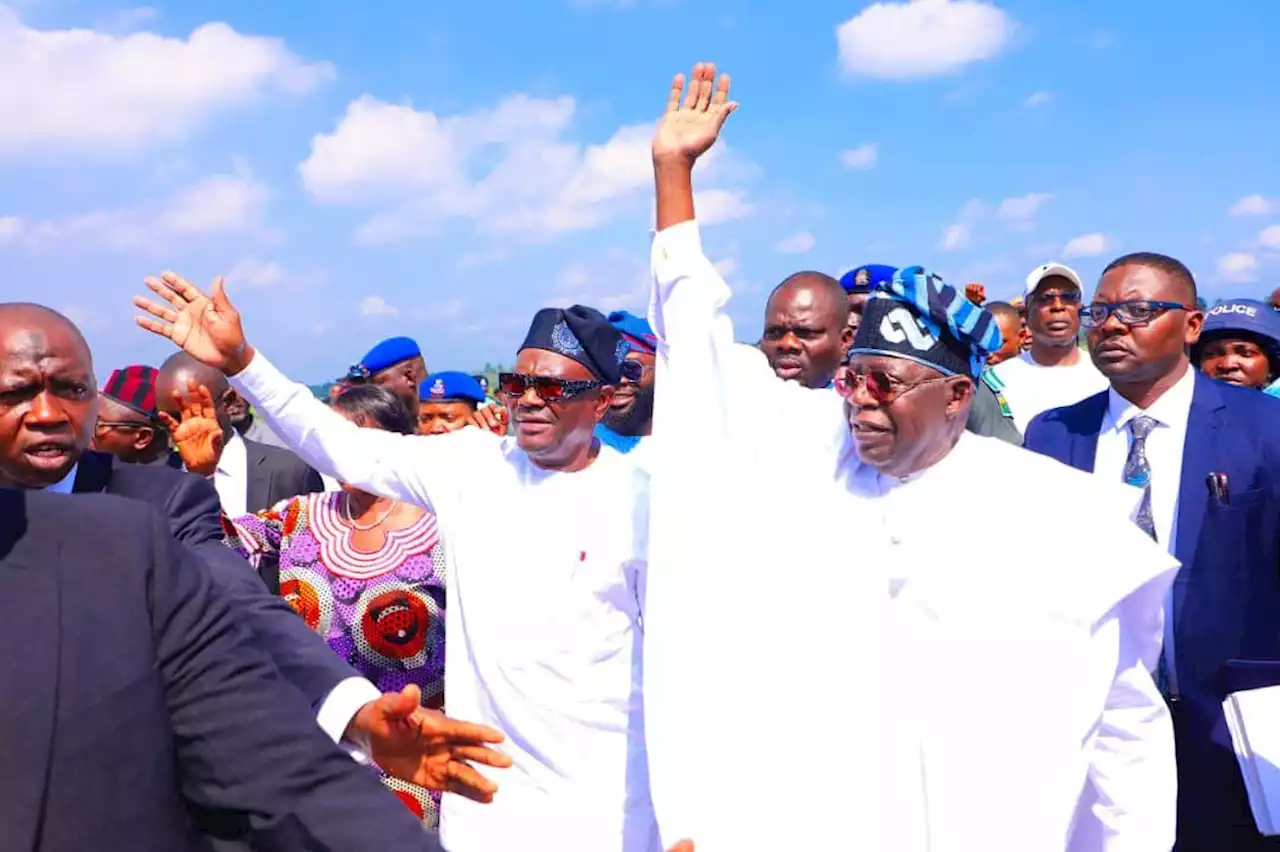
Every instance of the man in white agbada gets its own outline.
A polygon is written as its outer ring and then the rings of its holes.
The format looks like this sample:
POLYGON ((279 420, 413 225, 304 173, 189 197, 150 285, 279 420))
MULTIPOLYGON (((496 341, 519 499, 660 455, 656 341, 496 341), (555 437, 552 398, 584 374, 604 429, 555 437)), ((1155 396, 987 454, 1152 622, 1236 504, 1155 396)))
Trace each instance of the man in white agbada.
POLYGON ((245 341, 240 320, 218 279, 209 297, 173 274, 146 283, 172 306, 135 298, 154 318, 138 318, 141 326, 170 339, 201 361, 221 370, 291 448, 322 473, 370 492, 430 508, 436 513, 447 560, 446 701, 452 716, 486 723, 504 732, 513 766, 494 779, 502 788, 488 807, 446 794, 441 807, 441 841, 450 852, 541 850, 560 852, 656 852, 658 842, 648 787, 643 735, 639 620, 645 594, 647 481, 626 458, 593 438, 592 430, 606 409, 627 349, 606 318, 589 308, 547 309, 537 313, 512 373, 499 378, 516 436, 501 439, 479 428, 438 436, 404 436, 353 425, 285 376, 245 341))
POLYGON ((1168 851, 1174 839, 1176 777, 1170 717, 1150 674, 1160 648, 1162 604, 1177 564, 1113 509, 1133 510, 1137 498, 1005 443, 964 432, 974 379, 1000 335, 991 316, 934 276, 912 267, 869 300, 838 395, 779 381, 760 354, 736 344, 726 306, 731 292, 702 250, 690 173, 733 109, 727 75, 716 86, 714 66, 697 66, 682 105, 683 75, 677 77, 653 144, 657 199, 651 323, 660 340, 651 488, 650 569, 645 611, 646 723, 654 804, 664 840, 692 836, 700 852, 806 849, 900 852, 1168 851), (993 502, 1011 473, 1027 483, 1016 502, 993 502))

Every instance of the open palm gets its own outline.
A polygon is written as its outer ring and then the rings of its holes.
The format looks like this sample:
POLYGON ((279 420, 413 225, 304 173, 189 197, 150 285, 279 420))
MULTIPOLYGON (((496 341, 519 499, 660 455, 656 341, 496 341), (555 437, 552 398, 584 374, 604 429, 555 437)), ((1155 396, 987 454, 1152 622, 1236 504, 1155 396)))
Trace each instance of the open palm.
POLYGON ((205 476, 213 475, 221 455, 225 438, 222 426, 218 421, 212 398, 208 388, 189 379, 186 396, 179 390, 174 390, 173 397, 180 410, 180 421, 164 412, 159 412, 159 417, 168 431, 185 467, 189 472, 205 476))
POLYGON ((148 331, 167 338, 201 362, 226 372, 236 372, 239 358, 245 348, 245 340, 239 315, 226 296, 223 278, 215 279, 209 296, 176 274, 166 272, 158 278, 149 277, 144 280, 145 285, 169 306, 140 296, 134 298, 134 305, 152 316, 137 318, 137 323, 148 331))
POLYGON ((716 140, 726 119, 739 105, 729 100, 730 76, 724 73, 716 81, 716 66, 712 63, 695 64, 685 92, 685 76, 679 73, 673 80, 665 113, 659 123, 652 145, 652 153, 655 160, 667 157, 679 157, 693 161, 708 150, 716 140))

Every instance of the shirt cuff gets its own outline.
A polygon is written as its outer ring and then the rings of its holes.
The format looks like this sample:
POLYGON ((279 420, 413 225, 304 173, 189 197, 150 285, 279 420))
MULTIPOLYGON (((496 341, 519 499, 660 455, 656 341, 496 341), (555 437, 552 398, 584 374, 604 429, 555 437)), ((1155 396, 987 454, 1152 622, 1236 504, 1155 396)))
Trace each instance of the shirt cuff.
POLYGON ((229 384, 239 393, 256 401, 261 399, 273 387, 280 387, 281 383, 292 384, 260 351, 255 350, 253 358, 239 373, 228 377, 229 384))
POLYGON ((354 758, 362 762, 368 761, 366 744, 352 742, 344 738, 345 731, 357 713, 364 705, 381 697, 381 692, 371 683, 363 677, 351 677, 342 681, 334 687, 322 702, 316 717, 317 724, 334 742, 342 747, 354 758))

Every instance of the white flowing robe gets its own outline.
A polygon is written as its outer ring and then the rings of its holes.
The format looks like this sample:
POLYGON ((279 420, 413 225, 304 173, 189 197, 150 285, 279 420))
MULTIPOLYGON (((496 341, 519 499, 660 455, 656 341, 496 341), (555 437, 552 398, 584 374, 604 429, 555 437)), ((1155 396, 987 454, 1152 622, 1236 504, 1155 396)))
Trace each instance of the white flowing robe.
POLYGON ((652 250, 654 289, 649 318, 660 339, 651 480, 650 566, 645 617, 646 723, 652 793, 664 844, 690 836, 702 852, 802 849, 910 852, 1152 852, 1173 846, 1176 779, 1171 721, 1149 673, 1160 650, 1163 599, 1178 564, 1123 517, 1133 508, 1131 493, 1001 441, 965 434, 945 460, 907 481, 887 480, 856 459, 841 402, 834 394, 779 381, 758 351, 734 343, 726 285, 703 254, 695 222, 657 233, 652 250))
POLYGON ((431 508, 436 513, 447 562, 445 701, 450 716, 491 725, 508 735, 502 747, 515 761, 510 770, 483 771, 501 787, 492 804, 483 805, 449 794, 442 799, 441 840, 449 852, 494 852, 517 849, 568 852, 656 852, 657 832, 649 796, 644 747, 640 626, 646 569, 647 477, 622 455, 604 446, 592 466, 573 474, 537 469, 514 442, 475 428, 428 438, 357 427, 314 398, 306 387, 289 381, 260 354, 232 382, 296 453, 321 472, 369 492, 431 508))

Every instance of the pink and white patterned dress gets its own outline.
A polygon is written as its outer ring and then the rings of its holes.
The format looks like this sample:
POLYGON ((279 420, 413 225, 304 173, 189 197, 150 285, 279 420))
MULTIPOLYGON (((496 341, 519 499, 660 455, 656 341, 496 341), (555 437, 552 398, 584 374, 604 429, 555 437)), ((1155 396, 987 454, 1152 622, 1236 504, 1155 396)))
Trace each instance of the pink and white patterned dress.
MULTIPOLYGON (((398 691, 411 682, 421 689, 423 706, 440 709, 444 704, 445 564, 434 515, 428 512, 406 529, 387 532, 384 545, 375 553, 360 552, 353 544, 354 529, 343 519, 343 493, 333 492, 295 496, 263 512, 228 520, 228 544, 256 565, 264 557, 279 558, 280 593, 338 655, 384 692, 398 691)), ((429 827, 438 824, 439 795, 383 774, 383 780, 429 827)))

